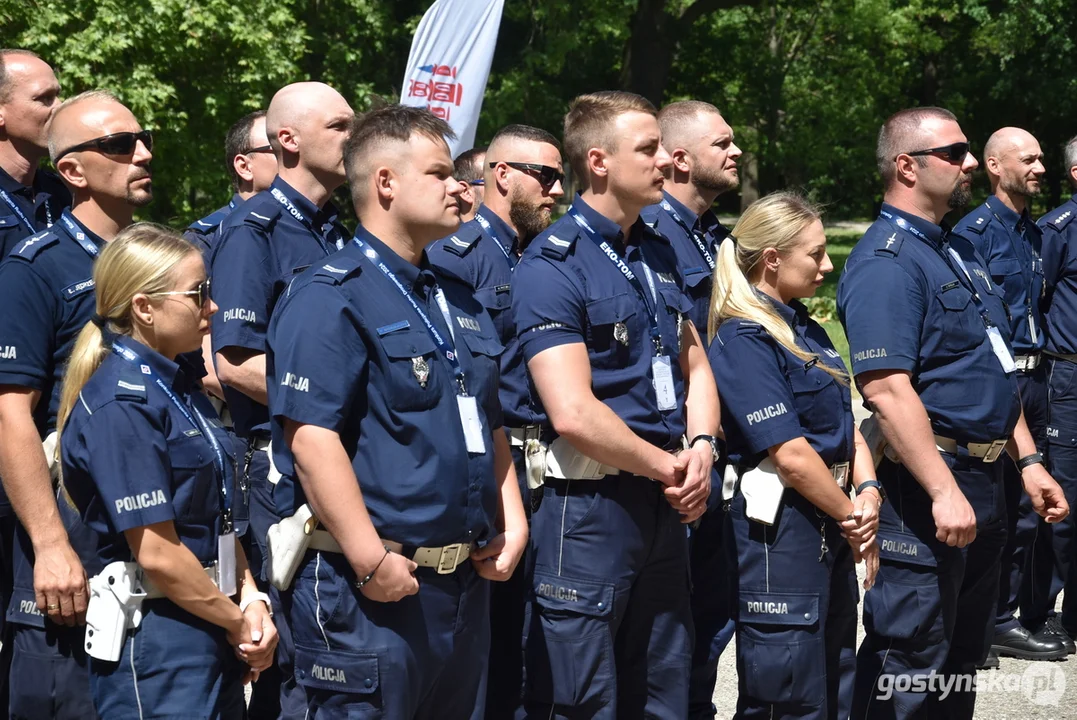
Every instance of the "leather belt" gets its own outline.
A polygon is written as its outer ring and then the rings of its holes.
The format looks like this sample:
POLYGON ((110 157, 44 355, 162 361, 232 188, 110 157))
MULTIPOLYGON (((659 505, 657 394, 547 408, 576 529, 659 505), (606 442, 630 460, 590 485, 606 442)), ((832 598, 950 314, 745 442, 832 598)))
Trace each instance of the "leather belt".
POLYGON ((967 450, 970 457, 980 459, 987 463, 995 462, 1005 449, 1008 439, 999 439, 991 442, 981 443, 969 443, 959 444, 956 440, 936 435, 934 437, 938 451, 949 454, 957 454, 959 447, 964 446, 967 450))
MULTIPOLYGON (((450 574, 469 559, 471 551, 474 547, 473 543, 456 543, 440 547, 421 547, 416 549, 410 559, 421 567, 434 568, 438 574, 450 574)), ((342 548, 329 532, 322 530, 314 530, 308 549, 343 554, 342 548)), ((394 541, 382 540, 383 545, 391 551, 402 555, 403 545, 394 541)))
POLYGON ((520 428, 506 428, 510 442, 510 446, 515 447, 525 447, 528 440, 541 440, 541 427, 537 425, 533 425, 520 428))
MULTIPOLYGON (((146 594, 145 599, 157 599, 166 597, 165 593, 154 585, 149 576, 139 565, 136 574, 143 589, 146 594)), ((217 582, 216 561, 209 566, 203 567, 203 571, 215 586, 217 586, 217 582)))
POLYGON ((1047 352, 1046 350, 1044 354, 1045 354, 1051 357, 1073 363, 1077 363, 1077 354, 1070 354, 1047 352))
POLYGON ((1027 373, 1036 370, 1041 363, 1042 355, 1039 353, 1024 355, 1015 355, 1015 363, 1018 371, 1027 373))
POLYGON ((256 436, 250 439, 249 444, 255 451, 267 451, 271 443, 271 438, 263 436, 256 436))

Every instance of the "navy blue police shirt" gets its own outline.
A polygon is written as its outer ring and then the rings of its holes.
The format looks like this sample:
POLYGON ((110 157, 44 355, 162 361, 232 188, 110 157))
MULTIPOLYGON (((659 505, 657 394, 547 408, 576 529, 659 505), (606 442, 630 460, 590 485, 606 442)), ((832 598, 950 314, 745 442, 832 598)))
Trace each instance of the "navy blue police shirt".
MULTIPOLYGON (((639 218, 625 239, 619 226, 590 207, 579 195, 571 204, 603 241, 622 257, 639 280, 645 294, 641 293, 570 215, 563 216, 529 245, 515 271, 512 292, 512 305, 517 332, 527 362, 548 348, 574 343, 585 343, 590 361, 594 396, 613 410, 637 436, 663 449, 677 448, 686 429, 684 415, 684 381, 679 362, 681 324, 692 306, 685 293, 671 241, 657 234, 639 218), (656 315, 664 354, 670 357, 677 407, 660 411, 651 370, 655 349, 650 330, 656 315), (655 291, 652 297, 646 275, 651 274, 655 291)), ((542 408, 537 393, 534 398, 538 411, 542 408)))
MULTIPOLYGON (((211 254, 210 270, 213 280, 211 293, 220 310, 212 325, 212 344, 214 353, 233 347, 264 354, 270 316, 282 292, 294 276, 322 261, 342 247, 347 234, 337 220, 337 210, 330 202, 321 210, 277 176, 269 189, 254 195, 222 222, 219 238, 211 254)), ((225 398, 233 418, 236 434, 244 438, 269 434, 269 413, 265 406, 225 384, 225 398)))
POLYGON ((803 436, 828 466, 853 460, 853 419, 850 389, 824 370, 822 364, 846 374, 845 365, 823 328, 811 318, 805 306, 796 299, 787 305, 759 292, 792 329, 798 347, 818 357, 806 363, 776 341, 759 323, 739 318, 730 318, 720 325, 707 352, 723 406, 723 426, 731 462, 744 468, 756 467, 768 454, 768 448, 803 436))
POLYGON ((235 208, 245 201, 236 193, 229 202, 209 215, 193 222, 183 232, 184 237, 199 247, 205 257, 209 260, 213 248, 220 235, 220 228, 224 221, 235 208))
MULTIPOLYGON (((81 541, 77 549, 89 576, 99 573, 109 562, 134 560, 123 531, 172 520, 181 542, 206 566, 217 560, 217 543, 222 521, 222 480, 216 472, 215 453, 198 423, 188 419, 148 374, 135 364, 110 352, 82 390, 61 436, 64 488, 82 523, 92 531, 93 542, 81 541)), ((232 445, 207 397, 198 390, 202 368, 181 356, 175 362, 126 336, 121 342, 136 353, 187 408, 187 413, 194 417, 193 409, 202 415, 224 454, 224 481, 230 493, 234 487, 235 463, 232 445)))
POLYGON ((32 184, 28 187, 21 184, 0 167, 0 258, 6 257, 18 242, 39 231, 48 229, 57 221, 64 209, 70 207, 72 201, 70 193, 55 173, 41 169, 36 170, 32 184))
POLYGON ((1046 291, 1045 309, 1046 343, 1045 349, 1051 353, 1063 355, 1077 355, 1077 223, 1072 222, 1077 215, 1077 199, 1072 199, 1045 215, 1037 222, 1043 233, 1042 242, 1042 253, 1046 291))
POLYGON ((1005 372, 989 341, 982 312, 999 328, 1004 343, 1008 347, 1006 308, 1000 291, 989 278, 984 262, 969 241, 930 222, 883 203, 881 216, 873 223, 851 253, 839 283, 837 300, 840 318, 849 340, 854 375, 880 370, 910 372, 913 386, 925 407, 935 433, 963 442, 986 442, 1009 437, 1021 413, 1015 372, 1005 372), (956 251, 968 272, 967 276, 949 251, 956 251))
POLYGON ((659 234, 667 238, 673 246, 688 295, 693 305, 689 315, 706 347, 707 330, 714 271, 719 244, 732 233, 718 221, 712 210, 708 209, 698 216, 670 194, 665 192, 663 202, 644 208, 641 215, 645 222, 659 234))
POLYGON ((408 546, 435 546, 487 539, 495 532, 498 502, 492 433, 504 425, 498 398, 498 358, 502 350, 491 318, 468 286, 446 274, 435 273, 424 253, 419 268, 404 260, 361 226, 355 236, 375 251, 445 338, 450 338, 464 374, 467 394, 477 398, 486 453, 467 453, 456 396, 458 387, 448 360, 438 350, 419 313, 354 241, 334 256, 305 272, 290 285, 270 323, 267 358, 268 390, 273 422, 274 460, 283 477, 273 491, 280 514, 288 517, 305 501, 283 433, 285 419, 336 431, 350 458, 372 521, 381 536, 408 546), (453 319, 451 335, 436 301, 435 287, 442 288, 453 319))
POLYGON ((986 263, 993 282, 1002 292, 1010 317, 1009 336, 1015 352, 1024 355, 1041 352, 1046 342, 1041 304, 1044 293, 1043 262, 1041 258, 1042 242, 1042 231, 1031 219, 1026 211, 1018 215, 994 195, 959 222, 953 232, 969 240, 986 263))
POLYGON ((539 418, 532 407, 530 384, 510 308, 511 283, 520 248, 520 241, 515 232, 497 215, 483 205, 478 210, 476 218, 462 225, 456 233, 433 244, 428 250, 429 261, 438 271, 456 277, 473 289, 475 298, 484 306, 492 318, 504 351, 500 361, 500 398, 507 427, 518 428, 538 424, 539 418), (483 220, 490 229, 484 229, 483 220))

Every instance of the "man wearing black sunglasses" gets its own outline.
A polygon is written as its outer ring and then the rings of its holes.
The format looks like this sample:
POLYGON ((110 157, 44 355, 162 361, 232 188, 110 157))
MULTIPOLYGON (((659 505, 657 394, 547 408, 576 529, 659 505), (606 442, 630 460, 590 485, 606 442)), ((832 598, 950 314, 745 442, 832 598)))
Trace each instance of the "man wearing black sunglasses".
POLYGON ((483 147, 476 147, 461 153, 454 161, 454 176, 462 185, 461 193, 457 197, 461 222, 466 223, 473 219, 478 208, 484 200, 484 171, 487 148, 483 147))
MULTIPOLYGON (((1047 454, 1047 367, 1041 360, 1046 339, 1040 303, 1044 293, 1041 231, 1028 214, 1030 199, 1040 191, 1040 179, 1045 172, 1040 145, 1033 135, 1018 128, 1002 128, 991 135, 984 148, 984 162, 993 195, 956 225, 955 232, 970 240, 983 258, 996 288, 1003 294, 1009 309, 1009 321, 1004 330, 1014 349, 1022 407, 1039 452, 1047 454)), ((1052 571, 1031 572, 1032 555, 1039 522, 1028 495, 1021 492, 1021 472, 1010 458, 1002 458, 1007 517, 1008 538, 1001 565, 998 605, 991 653, 1030 660, 1053 660, 1075 651, 1072 641, 1047 618, 1054 607, 1051 591, 1052 571), (1014 616, 1022 596, 1020 623, 1014 616)), ((1048 541, 1045 556, 1052 558, 1048 541)))
POLYGON ((11 714, 27 718, 81 718, 92 708, 85 671, 79 663, 88 593, 85 573, 60 520, 50 470, 54 457, 56 415, 63 371, 78 334, 95 310, 92 264, 103 246, 132 221, 134 210, 151 202, 152 188, 149 171, 151 138, 140 126, 133 114, 109 93, 95 90, 67 100, 56 110, 49 129, 48 144, 56 169, 74 197, 72 209, 63 211, 51 228, 22 241, 0 268, 0 339, 12 349, 0 358, 0 474, 21 524, 15 556, 15 590, 9 615, 15 623, 11 714))
POLYGON ((60 101, 60 87, 51 67, 31 51, 17 49, 0 49, 0 259, 7 256, 16 242, 37 231, 47 229, 71 203, 70 194, 53 172, 39 168, 40 161, 47 155, 47 135, 49 122, 60 101))
POLYGON ((850 255, 838 287, 838 310, 849 340, 853 373, 879 432, 866 427, 865 437, 880 437, 874 451, 883 455, 876 474, 890 501, 883 503, 879 525, 880 565, 875 586, 864 596, 865 639, 858 651, 852 716, 972 718, 976 689, 956 681, 951 692, 900 690, 885 693, 879 677, 937 674, 950 677, 973 674, 988 653, 999 591, 1000 562, 1006 538, 1006 503, 1000 456, 1004 450, 1016 461, 1033 508, 1049 522, 1060 522, 1070 511, 1061 489, 1046 470, 1022 411, 1003 291, 992 280, 983 259, 969 240, 941 226, 945 214, 968 198, 968 183, 977 162, 953 113, 930 107, 900 111, 885 122, 879 134, 876 158, 885 185, 881 213, 850 255))
MULTIPOLYGON (((547 131, 524 125, 509 125, 497 132, 485 154, 485 203, 477 207, 474 220, 464 223, 454 234, 436 243, 427 251, 432 264, 467 283, 492 317, 505 351, 500 358, 500 397, 525 510, 529 517, 533 504, 542 498, 538 493, 532 502, 524 461, 524 446, 528 438, 538 438, 538 417, 529 404, 528 379, 509 307, 512 273, 527 244, 550 225, 552 210, 564 191, 560 143, 547 131)), ((487 718, 512 717, 521 700, 522 668, 520 661, 527 583, 527 572, 518 569, 511 579, 491 587, 491 622, 490 675, 487 687, 487 718)))

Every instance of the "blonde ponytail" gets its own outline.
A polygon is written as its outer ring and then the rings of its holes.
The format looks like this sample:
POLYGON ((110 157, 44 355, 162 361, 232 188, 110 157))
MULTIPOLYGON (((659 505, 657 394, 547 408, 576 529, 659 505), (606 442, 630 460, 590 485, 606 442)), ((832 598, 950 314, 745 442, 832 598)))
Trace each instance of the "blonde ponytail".
POLYGON ((815 354, 807 351, 797 345, 794 331, 769 302, 760 297, 749 278, 768 248, 775 248, 780 254, 788 252, 795 246, 801 232, 820 218, 819 211, 806 200, 795 193, 779 192, 766 196, 748 207, 733 230, 735 240, 725 240, 720 246, 717 257, 708 324, 708 335, 713 340, 719 326, 727 319, 738 318, 758 323, 784 348, 804 363, 818 361, 818 367, 844 384, 848 382, 846 374, 827 365, 815 354))
POLYGON ((80 332, 66 366, 57 419, 57 460, 60 456, 63 429, 82 390, 112 349, 106 341, 104 329, 113 334, 130 336, 133 328, 131 313, 133 296, 139 293, 151 294, 170 290, 173 282, 172 274, 175 267, 192 253, 198 253, 197 248, 171 229, 151 223, 137 223, 125 229, 106 245, 94 265, 95 300, 95 318, 86 324, 80 332))

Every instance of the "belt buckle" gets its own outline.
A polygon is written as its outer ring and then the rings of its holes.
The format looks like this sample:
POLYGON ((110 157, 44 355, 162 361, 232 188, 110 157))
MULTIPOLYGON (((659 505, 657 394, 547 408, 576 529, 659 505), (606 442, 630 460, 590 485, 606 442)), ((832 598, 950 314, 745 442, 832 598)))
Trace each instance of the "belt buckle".
POLYGON ((984 461, 988 463, 993 463, 999 458, 1005 448, 1007 441, 1004 439, 999 439, 992 442, 988 451, 984 457, 984 461))
POLYGON ((460 557, 462 552, 466 553, 469 549, 468 545, 461 543, 456 543, 442 547, 436 570, 438 574, 452 574, 460 563, 460 557))
POLYGON ((837 483, 838 487, 845 491, 848 487, 848 476, 850 464, 847 462, 834 465, 831 469, 833 477, 837 483))

